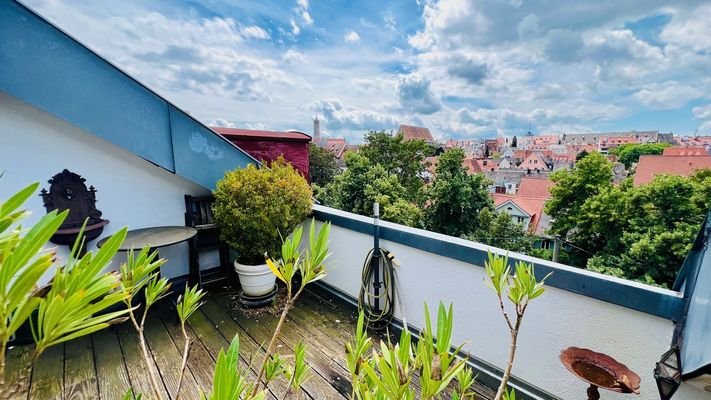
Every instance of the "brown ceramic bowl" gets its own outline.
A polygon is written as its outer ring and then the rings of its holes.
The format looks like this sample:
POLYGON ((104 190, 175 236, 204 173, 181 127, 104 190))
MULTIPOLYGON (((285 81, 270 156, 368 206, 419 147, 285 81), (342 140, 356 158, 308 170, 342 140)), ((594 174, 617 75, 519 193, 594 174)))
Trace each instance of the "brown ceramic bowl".
POLYGON ((607 355, 583 348, 570 347, 560 352, 560 359, 564 366, 570 371, 584 381, 598 387, 621 393, 640 393, 640 377, 624 365, 607 355))

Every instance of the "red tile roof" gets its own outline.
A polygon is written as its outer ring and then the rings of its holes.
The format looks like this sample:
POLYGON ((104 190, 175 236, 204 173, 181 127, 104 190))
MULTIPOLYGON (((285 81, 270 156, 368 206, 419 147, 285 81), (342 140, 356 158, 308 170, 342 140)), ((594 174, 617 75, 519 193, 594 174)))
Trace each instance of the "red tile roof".
POLYGON ((635 171, 634 178, 634 186, 646 184, 652 181, 655 175, 664 174, 683 176, 688 176, 698 169, 711 168, 711 155, 701 156, 682 156, 648 155, 643 155, 640 158, 635 171))
POLYGON ((513 203, 528 214, 531 218, 529 225, 529 232, 539 235, 544 235, 545 227, 540 224, 544 212, 545 198, 523 197, 517 195, 497 194, 491 194, 495 207, 499 207, 509 201, 513 203))
POLYGON ((548 166, 547 162, 543 156, 542 152, 533 152, 526 157, 517 168, 523 170, 536 170, 543 171, 548 170, 548 166))
POLYGON ((521 182, 516 196, 525 197, 529 197, 542 198, 546 199, 550 198, 550 188, 555 184, 549 179, 531 178, 525 177, 521 179, 521 182))
POLYGON ((466 157, 462 162, 463 166, 467 169, 469 174, 479 173, 483 172, 479 163, 472 157, 466 157))
POLYGON ((662 154, 665 156, 705 156, 710 154, 704 147, 669 147, 664 149, 662 154))
POLYGON ((325 144, 323 147, 333 153, 339 159, 343 157, 347 146, 346 142, 344 138, 330 138, 326 140, 325 144))
POLYGON ((398 129, 398 133, 402 133, 405 140, 422 140, 426 142, 434 142, 433 136, 428 128, 406 125, 401 125, 398 129))
POLYGON ((288 141, 304 141, 306 142, 311 141, 311 136, 304 133, 293 131, 289 131, 285 132, 281 131, 252 130, 248 129, 218 127, 209 127, 213 130, 228 139, 231 137, 238 137, 242 139, 252 139, 256 140, 265 139, 278 139, 288 141))

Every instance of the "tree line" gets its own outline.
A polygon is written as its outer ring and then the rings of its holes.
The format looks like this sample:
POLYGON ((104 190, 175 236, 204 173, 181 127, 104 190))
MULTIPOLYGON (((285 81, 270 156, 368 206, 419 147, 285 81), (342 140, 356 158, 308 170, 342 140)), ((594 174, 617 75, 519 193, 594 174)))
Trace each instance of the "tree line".
MULTIPOLYGON (((600 153, 592 152, 583 158, 570 170, 557 171, 550 176, 555 184, 551 189, 551 199, 547 202, 545 210, 552 218, 550 232, 564 238, 575 247, 570 264, 611 275, 667 287, 672 285, 678 271, 694 240, 711 204, 711 170, 700 170, 688 177, 665 175, 659 175, 646 185, 634 186, 630 176, 619 184, 613 184, 613 163, 600 153)), ((634 165, 634 160, 629 163, 631 169, 634 165)))
POLYGON ((495 213, 493 203, 488 191, 491 182, 482 174, 469 174, 463 163, 466 154, 459 148, 451 149, 440 155, 435 167, 426 162, 427 157, 434 154, 435 149, 421 140, 405 140, 401 134, 391 134, 384 131, 371 131, 364 136, 364 143, 357 152, 350 152, 345 155, 345 170, 341 173, 332 153, 315 145, 311 147, 310 171, 316 199, 324 205, 367 216, 372 215, 372 206, 375 201, 380 204, 381 218, 388 221, 458 237, 466 238, 513 251, 547 256, 538 249, 534 249, 535 237, 527 232, 523 226, 514 222, 508 213, 495 213))
MULTIPOLYGON (((620 146, 611 152, 628 170, 629 177, 618 184, 613 184, 613 163, 597 151, 581 153, 572 169, 553 172, 550 177, 555 184, 551 189, 551 199, 546 203, 545 211, 552 218, 549 234, 563 239, 567 244, 562 251, 560 261, 579 267, 660 286, 671 286, 711 204, 711 170, 701 170, 688 177, 661 175, 648 184, 636 187, 631 183, 635 165, 641 154, 660 154, 668 144, 630 144, 620 146)), ((372 204, 377 201, 381 206, 381 216, 384 220, 476 241, 504 249, 550 259, 550 250, 534 248, 536 237, 514 222, 507 213, 496 213, 487 188, 490 184, 483 174, 470 174, 462 164, 465 155, 462 149, 451 149, 440 155, 432 177, 426 158, 434 153, 434 149, 421 140, 406 141, 401 135, 373 131, 366 134, 359 152, 348 153, 345 158, 345 171, 341 173, 331 152, 311 146, 311 174, 316 196, 322 204, 367 216, 372 215, 372 204)))

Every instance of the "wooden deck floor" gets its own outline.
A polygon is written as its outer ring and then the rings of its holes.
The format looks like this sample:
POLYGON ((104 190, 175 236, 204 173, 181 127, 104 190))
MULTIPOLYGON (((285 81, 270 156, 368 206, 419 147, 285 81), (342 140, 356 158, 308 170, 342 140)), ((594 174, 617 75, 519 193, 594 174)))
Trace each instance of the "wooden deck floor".
MULTIPOLYGON (((128 388, 132 387, 136 393, 151 394, 150 383, 134 332, 128 323, 65 344, 53 347, 41 357, 20 391, 13 399, 121 399, 128 388)), ((308 359, 315 376, 304 385, 300 399, 341 399, 349 397, 350 385, 343 355, 345 342, 352 338, 356 317, 354 310, 313 293, 306 292, 291 312, 278 344, 280 353, 288 355, 300 339, 308 343, 308 359)), ((189 333, 195 341, 192 347, 180 397, 184 399, 198 399, 201 391, 210 392, 215 360, 220 349, 225 348, 236 334, 240 335, 242 368, 248 368, 252 357, 256 357, 252 365, 259 363, 277 320, 275 316, 248 317, 235 305, 234 292, 221 291, 209 295, 207 301, 189 322, 189 333)), ((182 338, 174 310, 168 301, 164 301, 150 316, 147 322, 146 336, 155 364, 160 372, 164 397, 175 398, 181 358, 182 338)), ((28 357, 30 347, 13 347, 8 354, 8 373, 18 369, 28 357)), ((281 399, 287 389, 284 381, 275 381, 269 387, 270 399, 281 399)), ((492 398, 491 389, 482 386, 476 388, 480 398, 492 398)), ((249 372, 256 378, 254 369, 249 372)))

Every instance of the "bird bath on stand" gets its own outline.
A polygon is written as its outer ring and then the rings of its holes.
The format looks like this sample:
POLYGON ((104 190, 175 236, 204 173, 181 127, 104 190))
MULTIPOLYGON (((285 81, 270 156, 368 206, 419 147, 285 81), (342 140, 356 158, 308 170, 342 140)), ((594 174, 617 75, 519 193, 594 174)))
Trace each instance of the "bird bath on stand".
POLYGON ((591 385, 587 390, 588 400, 600 400, 600 395, 598 389, 599 387, 621 393, 640 393, 640 377, 624 365, 618 362, 610 356, 587 349, 574 347, 570 347, 560 352, 560 359, 564 366, 575 375, 591 385))

